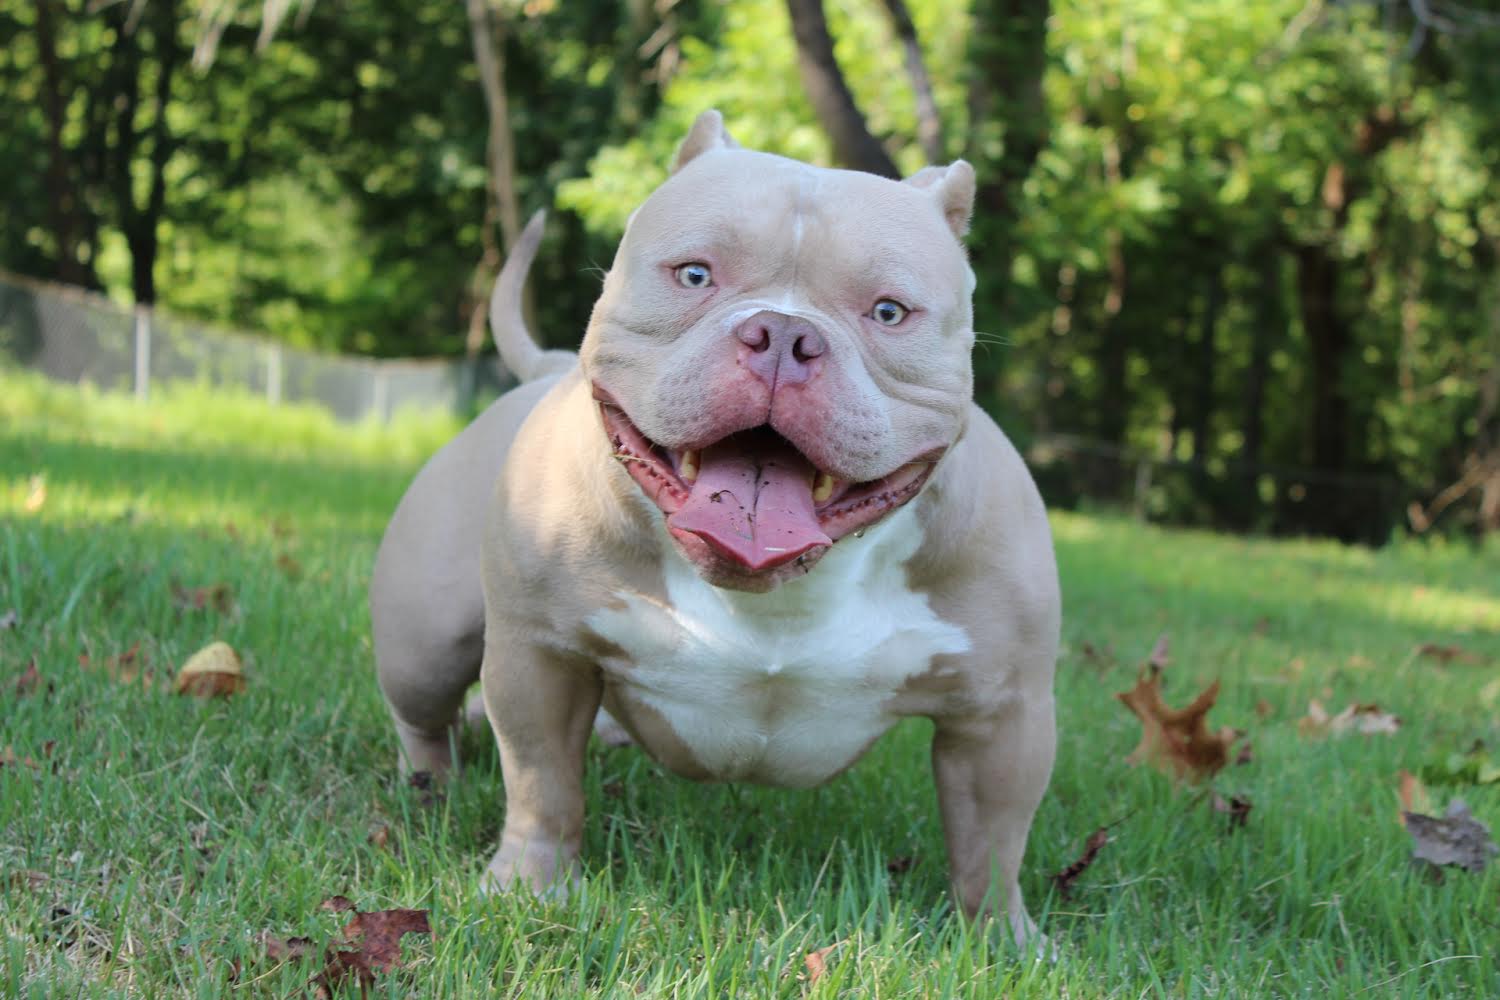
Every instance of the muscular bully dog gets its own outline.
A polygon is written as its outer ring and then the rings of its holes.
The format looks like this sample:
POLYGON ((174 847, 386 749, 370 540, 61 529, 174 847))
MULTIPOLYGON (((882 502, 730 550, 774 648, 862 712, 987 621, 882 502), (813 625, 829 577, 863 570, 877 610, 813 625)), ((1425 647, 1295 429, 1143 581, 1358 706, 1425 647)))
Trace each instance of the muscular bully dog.
POLYGON ((1003 911, 1018 942, 1034 934, 1016 881, 1031 822, 1050 775, 1055 745, 1053 682, 1061 603, 1043 503, 1017 451, 971 399, 972 276, 963 247, 975 186, 968 163, 925 169, 903 183, 739 149, 713 111, 700 116, 679 150, 672 175, 632 215, 577 355, 538 349, 521 320, 520 291, 541 234, 540 217, 525 231, 496 285, 490 317, 504 362, 524 379, 427 463, 399 504, 378 554, 370 595, 379 678, 401 741, 404 766, 441 774, 451 766, 451 729, 476 676, 501 755, 506 803, 501 841, 485 877, 494 886, 564 891, 580 877, 585 745, 602 706, 656 760, 686 778, 807 787, 837 776, 902 717, 934 719, 932 758, 956 896, 966 912, 1003 911))

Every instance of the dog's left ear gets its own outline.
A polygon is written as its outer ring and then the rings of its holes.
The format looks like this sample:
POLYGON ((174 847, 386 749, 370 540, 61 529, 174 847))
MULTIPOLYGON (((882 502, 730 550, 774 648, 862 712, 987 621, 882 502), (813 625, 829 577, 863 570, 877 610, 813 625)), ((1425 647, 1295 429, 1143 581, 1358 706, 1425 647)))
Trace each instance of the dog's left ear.
POLYGON ((968 230, 974 202, 976 183, 973 168, 965 160, 958 160, 947 166, 928 166, 906 179, 904 183, 932 192, 950 228, 958 238, 962 238, 968 230))
POLYGON ((714 108, 700 113, 679 148, 672 167, 672 173, 676 173, 698 156, 715 149, 727 149, 740 148, 738 144, 728 132, 719 111, 714 108))

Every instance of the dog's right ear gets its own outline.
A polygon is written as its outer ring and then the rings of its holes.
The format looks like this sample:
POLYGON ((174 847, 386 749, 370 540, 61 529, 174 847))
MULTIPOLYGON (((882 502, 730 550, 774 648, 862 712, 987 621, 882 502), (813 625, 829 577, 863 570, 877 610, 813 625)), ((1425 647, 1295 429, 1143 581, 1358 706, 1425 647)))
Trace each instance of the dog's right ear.
POLYGON ((709 109, 699 114, 686 137, 679 148, 672 167, 672 173, 679 171, 691 161, 704 153, 717 149, 739 149, 739 145, 727 131, 720 111, 709 109))

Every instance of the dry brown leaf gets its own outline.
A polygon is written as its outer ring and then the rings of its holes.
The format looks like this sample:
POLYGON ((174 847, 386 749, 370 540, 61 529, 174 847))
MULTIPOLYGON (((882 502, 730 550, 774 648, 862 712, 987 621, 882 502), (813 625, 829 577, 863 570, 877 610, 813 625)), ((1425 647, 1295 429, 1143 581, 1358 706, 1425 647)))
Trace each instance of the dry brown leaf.
POLYGON ((1403 813, 1405 824, 1414 841, 1413 860, 1439 866, 1454 865, 1475 873, 1483 871, 1492 856, 1500 853, 1500 849, 1491 838, 1488 826, 1474 818, 1463 799, 1453 798, 1443 816, 1438 817, 1412 812, 1403 813))
POLYGON ((835 944, 807 953, 804 959, 804 963, 807 970, 807 981, 809 986, 814 985, 827 972, 826 957, 839 946, 835 944))
POLYGON ((212 609, 223 615, 232 614, 235 608, 233 591, 229 584, 222 582, 206 586, 186 588, 175 582, 171 586, 173 603, 179 610, 203 610, 212 609))
POLYGON ((1318 738, 1342 735, 1349 732, 1356 732, 1366 735, 1382 734, 1391 735, 1399 731, 1402 723, 1399 717, 1383 711, 1375 703, 1352 703, 1335 716, 1329 716, 1320 701, 1314 699, 1309 702, 1308 714, 1298 722, 1298 731, 1304 738, 1318 738))
POLYGON ((1159 670, 1164 669, 1169 666, 1171 661, 1170 652, 1170 642, 1168 633, 1162 633, 1157 639, 1147 661, 1148 665, 1159 670))
POLYGON ((239 655, 225 642, 214 642, 192 655, 179 671, 174 687, 175 693, 204 697, 227 697, 243 692, 246 684, 239 655))
MULTIPOLYGON (((25 671, 12 682, 12 690, 16 697, 24 697, 35 692, 42 683, 35 659, 31 659, 25 671)), ((49 683, 48 687, 49 691, 51 687, 49 683)))
POLYGON ((1083 872, 1093 864, 1103 846, 1109 842, 1108 826, 1096 829, 1085 842, 1084 850, 1079 858, 1051 878, 1063 899, 1069 898, 1073 884, 1083 872))
POLYGON ((1415 651, 1415 656, 1431 659, 1445 665, 1457 662, 1469 664, 1483 663, 1483 658, 1478 655, 1455 644, 1440 644, 1432 642, 1426 642, 1419 645, 1415 651))
POLYGON ((275 564, 289 580, 294 581, 300 580, 304 574, 304 570, 300 562, 289 554, 282 552, 276 557, 275 564))
POLYGON ((1275 708, 1270 702, 1265 699, 1260 699, 1256 701, 1255 710, 1257 717, 1264 719, 1271 717, 1275 712, 1275 708))
POLYGON ((47 490, 45 479, 41 476, 34 475, 29 479, 27 496, 23 504, 23 510, 28 513, 35 513, 41 509, 47 500, 47 490))
POLYGON ((402 966, 404 961, 400 944, 401 938, 409 933, 432 934, 427 910, 403 909, 360 912, 347 897, 333 896, 320 904, 320 909, 332 912, 352 912, 353 916, 336 937, 319 952, 308 937, 281 938, 265 932, 258 939, 268 958, 277 963, 299 960, 321 954, 323 968, 307 985, 317 997, 330 998, 347 985, 354 985, 362 997, 375 984, 376 974, 390 972, 402 966))
POLYGON ((1422 781, 1403 767, 1399 772, 1398 795, 1401 807, 1397 815, 1398 822, 1405 827, 1405 813, 1430 813, 1432 809, 1429 793, 1422 781))
POLYGON ((1246 796, 1232 796, 1227 800, 1216 791, 1211 793, 1212 808, 1217 812, 1228 815, 1230 828, 1247 826, 1248 815, 1253 807, 1250 799, 1246 796))
POLYGON ((381 823, 372 830, 367 837, 367 842, 377 849, 391 851, 390 843, 391 831, 389 824, 381 823))
POLYGON ((136 642, 123 653, 104 657, 96 663, 88 654, 79 654, 79 666, 87 670, 100 669, 112 680, 125 684, 132 684, 139 682, 143 688, 150 688, 155 680, 155 671, 150 662, 149 656, 142 651, 140 642, 136 642))
POLYGON ((1172 710, 1162 699, 1160 688, 1160 669, 1145 666, 1141 671, 1135 688, 1115 695, 1142 723, 1142 739, 1126 761, 1132 764, 1148 763, 1179 780, 1201 780, 1221 770, 1229 761, 1229 748, 1240 735, 1237 730, 1226 726, 1212 733, 1207 727, 1206 715, 1215 703, 1219 692, 1219 681, 1212 683, 1184 708, 1172 710))

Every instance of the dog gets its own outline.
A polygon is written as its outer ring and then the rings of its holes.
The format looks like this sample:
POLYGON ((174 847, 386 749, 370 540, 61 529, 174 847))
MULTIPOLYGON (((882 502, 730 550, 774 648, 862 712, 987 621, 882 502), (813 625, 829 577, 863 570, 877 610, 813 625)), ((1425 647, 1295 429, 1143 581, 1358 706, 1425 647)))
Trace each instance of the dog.
POLYGON ((1061 602, 1048 522, 1040 496, 1017 450, 972 399, 972 274, 963 245, 975 192, 968 163, 926 168, 905 181, 814 166, 737 146, 714 110, 694 122, 667 180, 632 214, 577 354, 539 349, 522 320, 521 289, 543 231, 540 215, 524 231, 495 285, 490 318, 503 362, 523 380, 427 462, 399 504, 378 551, 370 597, 378 677, 400 739, 403 767, 442 775, 452 766, 452 729, 475 679, 500 751, 506 804, 500 845, 484 876, 489 886, 564 893, 580 879, 585 748, 596 721, 614 722, 663 766, 690 779, 808 787, 836 777, 902 717, 933 719, 932 760, 956 900, 970 916, 1003 912, 1018 943, 1035 935, 1017 879, 1033 816, 1049 780, 1055 749, 1054 676, 1061 602))

